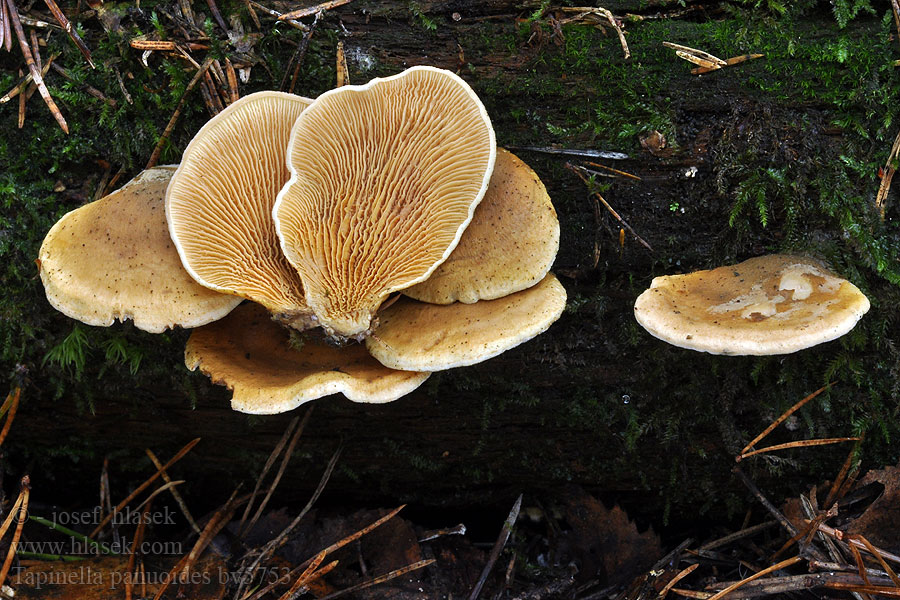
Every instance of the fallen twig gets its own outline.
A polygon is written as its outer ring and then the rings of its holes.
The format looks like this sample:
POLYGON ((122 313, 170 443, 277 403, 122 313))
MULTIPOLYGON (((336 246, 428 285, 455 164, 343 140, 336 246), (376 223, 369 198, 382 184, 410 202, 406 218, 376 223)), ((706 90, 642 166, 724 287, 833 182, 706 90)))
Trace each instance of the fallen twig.
POLYGON ((216 22, 227 35, 229 33, 229 29, 224 20, 216 4, 215 0, 207 0, 207 4, 216 22))
POLYGON ((21 491, 12 509, 0 530, 0 539, 3 535, 14 517, 17 521, 17 525, 10 544, 5 561, 0 569, 0 588, 1 590, 13 562, 26 518, 29 501, 30 489, 30 478, 26 475, 21 480, 21 491))
POLYGON ((705 51, 670 42, 661 42, 665 46, 675 50, 677 56, 698 66, 690 71, 693 74, 703 74, 750 60, 760 58, 764 56, 763 54, 746 54, 737 56, 724 60, 705 51))
POLYGON ((197 71, 185 89, 173 113, 149 159, 145 169, 149 169, 153 167, 157 164, 162 148, 172 131, 183 109, 187 97, 192 88, 200 81, 214 59, 208 57, 197 71))
POLYGON ((804 558, 797 556, 785 560, 761 570, 757 573, 742 580, 734 583, 709 598, 708 600, 718 600, 736 589, 765 575, 772 572, 795 564, 804 558))
POLYGON ((771 527, 777 524, 775 521, 768 521, 749 527, 744 528, 734 533, 725 536, 702 545, 699 549, 700 551, 711 550, 729 544, 740 539, 754 535, 771 527))
POLYGON ((280 21, 282 20, 289 25, 302 31, 307 31, 307 26, 302 23, 292 18, 286 18, 282 19, 282 14, 259 3, 254 0, 248 0, 251 6, 263 11, 269 15, 280 21))
POLYGON ((143 512, 142 517, 136 528, 132 543, 126 568, 128 575, 126 579, 125 594, 126 600, 132 600, 133 596, 133 587, 136 573, 135 564, 138 556, 138 552, 143 542, 146 525, 149 518, 152 502, 147 502, 143 512))
POLYGON ((200 438, 196 438, 179 450, 168 462, 163 465, 163 469, 158 471, 153 475, 140 485, 114 508, 96 527, 88 537, 95 538, 100 532, 113 518, 118 513, 134 499, 139 494, 150 486, 155 480, 161 476, 161 471, 167 469, 184 457, 200 440, 200 438))
MULTIPOLYGON (((0 104, 5 103, 22 94, 27 90, 30 83, 32 83, 32 76, 30 72, 27 72, 21 79, 10 91, 0 98, 0 104)), ((52 55, 48 61, 43 66, 41 73, 45 75, 47 71, 53 65, 52 61, 60 55, 57 53, 52 55)))
MULTIPOLYGON (((866 544, 859 540, 856 536, 820 523, 818 526, 819 531, 835 539, 856 547, 870 553, 872 552, 866 544)), ((885 559, 895 563, 900 564, 900 556, 874 546, 869 545, 879 555, 885 559)))
MULTIPOLYGON (((622 47, 625 59, 629 59, 631 54, 619 19, 614 16, 612 12, 607 9, 600 7, 560 7, 559 10, 565 13, 578 13, 577 16, 559 20, 561 25, 580 21, 590 15, 599 16, 606 20, 615 29, 622 47)), ((602 22, 597 24, 602 26, 602 22)))
MULTIPOLYGON (((593 192, 593 196, 598 199, 617 221, 633 235, 638 242, 653 253, 653 247, 641 237, 612 207, 598 192, 593 192)), ((583 173, 584 168, 570 163, 566 163, 565 167, 576 173, 586 184, 590 183, 589 178, 583 173)))
POLYGON ((469 596, 468 600, 477 600, 486 581, 489 574, 506 544, 519 514, 523 496, 520 494, 514 504, 507 518, 504 522, 499 535, 491 551, 489 559, 482 572, 480 577, 469 596))
POLYGON ((275 586, 288 581, 294 576, 304 570, 315 560, 324 553, 326 556, 349 544, 354 542, 396 516, 406 505, 401 505, 387 514, 354 533, 336 542, 305 561, 296 567, 290 572, 257 591, 251 595, 243 596, 237 595, 234 597, 243 600, 258 600, 271 591, 275 586))
POLYGON ((6 438, 11 428, 12 423, 14 419, 19 405, 21 394, 21 387, 17 384, 8 395, 2 406, 0 406, 0 419, 6 414, 6 418, 2 430, 0 430, 0 447, 3 443, 6 438))
POLYGON ((350 83, 349 78, 348 68, 343 46, 343 42, 338 41, 336 51, 336 87, 342 87, 350 83))
POLYGON ((234 598, 243 598, 242 593, 244 589, 254 578, 261 564, 266 559, 286 542, 290 533, 296 528, 321 495, 336 465, 342 450, 340 446, 332 456, 322 476, 316 489, 302 510, 282 532, 262 548, 249 567, 245 570, 234 598))
POLYGON ((588 165, 600 168, 614 174, 634 180, 638 181, 642 181, 641 177, 634 175, 630 173, 609 167, 595 162, 589 161, 585 161, 588 165))
POLYGON ((43 0, 53 16, 65 31, 87 61, 91 68, 96 68, 92 59, 90 50, 78 34, 76 30, 54 0, 43 0))
POLYGON ((412 571, 417 570, 434 563, 436 559, 426 559, 411 564, 383 575, 374 578, 370 580, 327 595, 318 600, 331 600, 347 594, 371 587, 403 575, 412 571))
MULTIPOLYGON (((312 408, 309 408, 303 418, 299 425, 294 432, 286 449, 280 465, 270 486, 252 518, 246 525, 241 528, 241 534, 251 531, 257 523, 274 492, 280 482, 294 452, 294 450, 300 438, 303 433, 312 413, 312 408)), ((291 424, 296 425, 296 418, 291 424)))
MULTIPOLYGON (((823 573, 810 573, 757 579, 742 586, 738 595, 747 598, 769 596, 824 587, 829 587, 835 584, 852 586, 863 585, 863 580, 855 574, 821 572, 823 573)), ((722 582, 709 585, 708 589, 719 590, 729 586, 732 582, 722 582)), ((869 580, 875 583, 889 584, 890 580, 886 577, 869 580)), ((817 563, 811 562, 810 566, 817 563)))
MULTIPOLYGON (((303 593, 305 586, 313 579, 317 569, 324 559, 326 555, 324 551, 317 555, 294 583, 278 600, 291 600, 303 593)), ((336 560, 332 564, 337 564, 336 560)))
POLYGON ((18 13, 13 0, 5 0, 8 8, 8 17, 19 41, 21 51, 32 76, 32 81, 36 84, 41 95, 49 109, 63 131, 68 134, 69 130, 65 119, 50 94, 30 50, 18 13))
POLYGON ((312 15, 322 11, 326 11, 349 3, 353 0, 330 0, 314 6, 296 10, 284 14, 279 17, 279 20, 296 19, 312 15))
MULTIPOLYGON (((726 66, 731 66, 739 63, 764 57, 765 54, 755 53, 753 54, 746 54, 730 58, 725 60, 726 66)), ((721 67, 717 65, 711 67, 699 66, 691 70, 691 74, 705 74, 720 69, 721 67)))
POLYGON ((12 36, 10 19, 8 13, 8 7, 6 2, 0 2, 0 44, 5 48, 7 52, 11 52, 12 48, 12 36))
POLYGON ((823 392, 835 384, 835 382, 831 382, 815 391, 796 403, 775 420, 741 450, 740 454, 742 455, 749 451, 753 446, 763 439, 781 423, 811 400, 815 398, 823 392))
POLYGON ((832 504, 841 498, 846 490, 845 484, 850 478, 850 471, 854 458, 862 440, 851 448, 845 461, 842 466, 831 487, 823 505, 826 510, 830 508, 832 504))
POLYGON ((582 149, 569 149, 550 147, 526 146, 507 146, 508 149, 514 151, 527 151, 588 158, 597 158, 615 160, 626 160, 630 158, 627 154, 619 152, 582 149))
POLYGON ((684 569, 673 577, 665 587, 659 592, 658 597, 660 600, 666 597, 668 593, 677 583, 690 574, 700 566, 698 562, 684 569))
MULTIPOLYGON (((170 487, 170 492, 188 522, 195 533, 200 534, 201 530, 193 517, 182 496, 175 487, 170 487)), ((171 484, 173 481, 166 471, 164 466, 150 449, 146 447, 145 452, 159 472, 166 483, 171 484)))
POLYGON ((216 535, 226 526, 236 511, 238 504, 235 500, 236 496, 236 490, 223 507, 218 510, 209 521, 192 548, 170 571, 155 595, 153 600, 160 600, 169 585, 178 580, 182 580, 186 577, 197 560, 216 535))
POLYGON ((885 214, 885 206, 892 179, 896 171, 896 164, 900 155, 900 133, 899 131, 885 165, 881 170, 881 182, 876 197, 876 207, 878 208, 881 219, 884 220, 885 214))
POLYGON ((849 441, 859 441, 861 437, 841 437, 839 438, 828 438, 808 440, 801 440, 780 444, 758 449, 744 453, 736 457, 736 462, 752 456, 764 453, 780 450, 801 447, 808 447, 833 444, 849 441))
POLYGON ((317 12, 314 19, 298 45, 287 66, 294 65, 289 88, 285 89, 285 84, 289 69, 286 69, 279 89, 293 94, 299 77, 300 69, 306 54, 311 38, 315 31, 323 13, 317 12))
MULTIPOLYGON (((797 528, 769 501, 743 471, 739 466, 734 466, 733 471, 741 480, 750 491, 791 536, 797 534, 797 528)), ((824 557, 819 557, 820 560, 824 560, 824 557)))

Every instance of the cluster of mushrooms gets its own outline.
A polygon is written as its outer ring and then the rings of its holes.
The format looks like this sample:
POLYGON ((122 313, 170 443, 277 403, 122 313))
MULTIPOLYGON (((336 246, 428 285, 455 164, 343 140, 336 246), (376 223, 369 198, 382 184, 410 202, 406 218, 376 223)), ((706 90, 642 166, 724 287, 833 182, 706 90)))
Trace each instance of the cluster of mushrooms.
POLYGON ((313 100, 274 91, 244 96, 209 121, 186 148, 180 165, 149 169, 109 196, 68 213, 48 232, 39 254, 40 274, 50 303, 64 314, 95 326, 130 318, 139 329, 157 333, 176 326, 194 329, 186 346, 186 365, 233 389, 233 409, 260 414, 283 412, 316 398, 339 392, 355 402, 389 402, 411 392, 436 371, 474 364, 499 354, 543 332, 563 313, 566 292, 549 270, 559 246, 559 222, 542 182, 526 164, 497 145, 486 109, 469 86, 453 73, 430 67, 414 67, 394 76, 332 90, 313 100))
MULTIPOLYGON (((259 92, 235 102, 207 123, 187 147, 180 165, 149 169, 109 196, 68 213, 49 231, 39 253, 40 274, 50 303, 61 312, 94 326, 132 318, 136 327, 153 333, 177 326, 194 329, 186 346, 186 365, 233 389, 232 408, 249 413, 278 413, 338 391, 357 402, 389 402, 413 391, 433 372, 482 362, 542 333, 563 313, 567 293, 549 270, 559 247, 559 222, 542 182, 525 163, 496 145, 489 118, 475 93, 454 73, 429 67, 414 67, 395 76, 332 90, 313 100, 278 92, 259 92)), ((835 339, 850 330, 870 307, 865 295, 812 258, 772 254, 712 270, 656 278, 634 305, 635 318, 650 334, 677 346, 717 354, 785 354, 835 339)))

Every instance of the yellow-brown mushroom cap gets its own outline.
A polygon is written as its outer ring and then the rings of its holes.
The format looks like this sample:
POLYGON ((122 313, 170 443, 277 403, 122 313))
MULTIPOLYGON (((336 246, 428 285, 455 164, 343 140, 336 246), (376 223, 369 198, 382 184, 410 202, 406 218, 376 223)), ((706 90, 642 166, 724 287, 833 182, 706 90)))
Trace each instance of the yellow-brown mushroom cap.
POLYGON ((384 365, 396 369, 434 371, 469 365, 484 361, 529 340, 543 332, 562 315, 566 300, 566 291, 553 274, 547 274, 539 284, 525 290, 494 300, 485 300, 470 304, 435 305, 402 298, 379 313, 379 325, 374 334, 365 340, 369 352, 384 365))
POLYGON ((116 320, 132 319, 139 329, 157 333, 176 326, 196 327, 223 317, 239 303, 240 299, 218 293, 197 284, 184 269, 168 231, 164 204, 165 192, 175 167, 158 167, 144 171, 120 189, 101 199, 69 212, 53 226, 46 236, 39 252, 40 275, 50 304, 68 316, 92 325, 109 326, 116 320))
POLYGON ((456 301, 467 303, 498 298, 528 288, 542 280, 551 267, 559 247, 559 224, 555 210, 543 184, 535 172, 515 155, 498 147, 497 158, 487 191, 454 251, 426 280, 403 291, 405 295, 424 302, 439 304, 449 304, 456 301))
POLYGON ((456 246, 486 190, 495 161, 496 144, 486 110, 468 85, 453 73, 429 67, 413 67, 396 76, 374 80, 363 86, 344 86, 322 94, 296 121, 287 154, 292 178, 280 193, 273 213, 285 255, 301 276, 308 304, 328 332, 343 337, 365 336, 375 312, 389 294, 425 280, 456 246))
POLYGON ((771 255, 751 259, 736 265, 682 275, 656 277, 649 288, 638 297, 634 308, 636 320, 654 336, 676 346, 717 354, 748 355, 765 355, 790 353, 835 339, 848 332, 869 309, 869 301, 856 286, 830 272, 819 262, 810 258, 787 255, 771 255))
POLYGON ((263 308, 253 304, 243 304, 224 319, 193 331, 186 347, 185 362, 192 371, 198 367, 216 383, 225 385, 233 391, 232 408, 245 413, 271 414, 289 411, 306 402, 335 393, 342 393, 351 401, 374 403, 390 402, 412 391, 424 382, 430 373, 391 370, 383 366, 367 353, 365 347, 359 344, 336 347, 310 337, 299 347, 291 346, 289 331, 273 321, 263 308))
POLYGON ((168 189, 166 207, 170 230, 186 269, 201 284, 221 292, 233 294, 264 304, 271 312, 296 316, 306 311, 300 279, 282 254, 271 214, 276 197, 289 175, 285 162, 287 143, 295 120, 313 101, 291 94, 267 91, 248 95, 233 103, 203 126, 185 150, 182 161, 168 189))

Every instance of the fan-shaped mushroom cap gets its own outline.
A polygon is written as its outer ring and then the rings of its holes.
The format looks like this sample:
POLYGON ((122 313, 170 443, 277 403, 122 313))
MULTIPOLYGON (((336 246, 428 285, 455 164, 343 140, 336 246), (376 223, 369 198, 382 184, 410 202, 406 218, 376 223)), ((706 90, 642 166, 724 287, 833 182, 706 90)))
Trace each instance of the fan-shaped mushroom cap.
POLYGON ((116 320, 132 319, 139 329, 158 333, 175 326, 195 327, 223 317, 239 303, 240 299, 218 293, 197 284, 185 271, 169 235, 165 219, 164 200, 166 189, 175 167, 158 167, 143 172, 117 191, 101 199, 69 212, 53 226, 46 236, 39 252, 40 275, 49 301, 53 307, 67 315, 91 325, 109 326, 116 320))
POLYGON ((543 184, 535 172, 515 155, 498 147, 496 164, 486 193, 454 251, 426 280, 403 291, 405 295, 424 302, 439 304, 449 304, 456 301, 471 303, 481 300, 499 298, 532 286, 541 281, 550 269, 559 248, 559 225, 555 210, 543 184))
POLYGON ((271 91, 251 94, 235 102, 204 125, 188 146, 167 193, 166 210, 171 234, 186 269, 201 284, 217 291, 237 295, 258 302, 287 321, 307 312, 300 279, 282 254, 271 215, 276 196, 289 177, 285 161, 285 154, 291 129, 296 119, 312 101, 295 95, 271 91))
POLYGON ((654 336, 676 346, 717 354, 754 355, 786 354, 837 338, 849 331, 869 308, 869 301, 854 284, 836 276, 815 259, 786 255, 770 255, 751 259, 736 265, 682 275, 656 277, 649 288, 638 297, 634 308, 636 320, 654 336))
POLYGON ((368 332, 373 315, 388 294, 425 280, 456 246, 487 186, 495 159, 495 139, 486 111, 472 90, 456 74, 429 67, 414 67, 396 76, 374 80, 363 86, 346 86, 324 93, 296 121, 287 154, 292 178, 280 193, 273 213, 285 255, 300 274, 308 304, 328 332, 339 337, 364 337, 368 332))
POLYGON ((566 292, 553 274, 548 274, 540 283, 528 289, 494 300, 485 300, 470 304, 435 305, 404 298, 379 313, 379 325, 374 334, 365 340, 369 352, 384 365, 396 369, 434 371, 469 365, 487 360, 540 334, 559 318, 565 306, 566 292))
POLYGON ((246 304, 239 307, 224 319, 193 331, 186 346, 185 363, 191 371, 198 367, 216 383, 223 384, 233 391, 232 407, 238 411, 256 414, 271 414, 289 411, 310 400, 340 392, 352 401, 374 403, 390 402, 412 391, 424 382, 430 373, 398 371, 384 367, 367 353, 365 347, 359 344, 336 347, 310 337, 298 348, 292 347, 288 330, 273 322, 265 310, 255 304, 246 304))

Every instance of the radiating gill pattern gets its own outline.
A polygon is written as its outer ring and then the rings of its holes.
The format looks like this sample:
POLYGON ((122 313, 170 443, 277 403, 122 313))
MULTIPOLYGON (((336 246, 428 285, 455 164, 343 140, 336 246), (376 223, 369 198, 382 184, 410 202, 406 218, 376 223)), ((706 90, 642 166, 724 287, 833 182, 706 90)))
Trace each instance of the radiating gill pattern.
POLYGON ((246 97, 232 105, 204 126, 185 151, 183 162, 169 189, 167 202, 170 230, 188 271, 203 285, 254 300, 274 311, 284 311, 306 306, 299 277, 281 252, 272 217, 272 208, 279 190, 290 176, 285 164, 285 152, 293 123, 311 101, 297 96, 273 92, 264 92, 246 97))
POLYGON ((282 194, 274 212, 285 252, 302 277, 308 303, 326 324, 329 319, 354 321, 360 332, 368 327, 368 319, 386 295, 425 279, 447 256, 455 245, 485 191, 494 160, 495 144, 486 113, 474 94, 452 74, 433 70, 415 70, 403 76, 374 82, 368 89, 341 88, 321 97, 298 120, 291 137, 288 158, 294 178, 282 194))

